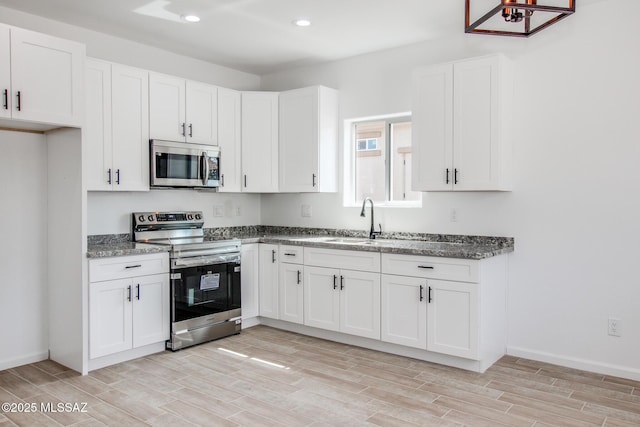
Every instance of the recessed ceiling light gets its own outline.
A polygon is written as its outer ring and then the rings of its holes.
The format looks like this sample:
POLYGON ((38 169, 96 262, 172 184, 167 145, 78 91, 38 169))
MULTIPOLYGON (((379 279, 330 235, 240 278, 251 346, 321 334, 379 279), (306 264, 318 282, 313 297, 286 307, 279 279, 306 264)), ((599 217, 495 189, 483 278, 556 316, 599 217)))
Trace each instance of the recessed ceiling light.
POLYGON ((293 21, 293 24, 300 27, 307 27, 311 25, 311 21, 310 20, 301 18, 302 19, 297 19, 293 21))
POLYGON ((200 19, 198 16, 194 15, 184 15, 182 18, 186 21, 191 23, 195 23, 200 21, 200 19))

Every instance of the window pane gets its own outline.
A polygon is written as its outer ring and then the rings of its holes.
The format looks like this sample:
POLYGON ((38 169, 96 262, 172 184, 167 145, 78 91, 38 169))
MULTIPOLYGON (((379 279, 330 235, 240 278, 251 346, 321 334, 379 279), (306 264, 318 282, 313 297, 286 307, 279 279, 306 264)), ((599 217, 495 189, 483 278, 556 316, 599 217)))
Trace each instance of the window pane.
POLYGON ((384 202, 386 198, 385 195, 385 176, 386 154, 384 145, 385 137, 385 122, 369 122, 356 124, 356 142, 364 139, 367 144, 367 149, 360 151, 356 150, 355 155, 355 177, 356 189, 355 193, 356 203, 361 203, 366 197, 370 197, 375 202, 384 202), (372 140, 376 141, 375 147, 370 149, 369 144, 366 140, 372 140))
POLYGON ((365 150, 367 145, 367 141, 365 140, 358 140, 357 143, 357 150, 365 150))
POLYGON ((367 149, 371 150, 376 149, 377 149, 377 139, 369 139, 367 142, 367 149))
POLYGON ((420 200, 421 194, 420 192, 411 191, 411 122, 391 123, 391 201, 416 201, 420 200))

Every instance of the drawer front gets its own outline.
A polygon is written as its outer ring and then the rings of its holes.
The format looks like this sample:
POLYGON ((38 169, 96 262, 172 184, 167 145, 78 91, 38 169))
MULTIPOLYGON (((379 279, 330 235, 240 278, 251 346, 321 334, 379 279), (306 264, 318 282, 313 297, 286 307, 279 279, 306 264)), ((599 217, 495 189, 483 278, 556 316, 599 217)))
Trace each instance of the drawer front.
POLYGON ((169 257, 168 253, 153 254, 93 259, 89 260, 89 282, 95 282, 156 274, 169 273, 169 257))
POLYGON ((304 257, 305 265, 342 269, 356 270, 361 271, 380 272, 380 253, 376 252, 325 249, 321 248, 304 247, 304 257))
POLYGON ((384 253, 382 256, 382 273, 389 274, 416 277, 469 282, 479 282, 479 274, 478 261, 462 259, 391 254, 384 253))
POLYGON ((285 263, 299 264, 303 264, 304 256, 303 257, 304 249, 302 246, 284 245, 280 245, 279 250, 279 261, 285 263))

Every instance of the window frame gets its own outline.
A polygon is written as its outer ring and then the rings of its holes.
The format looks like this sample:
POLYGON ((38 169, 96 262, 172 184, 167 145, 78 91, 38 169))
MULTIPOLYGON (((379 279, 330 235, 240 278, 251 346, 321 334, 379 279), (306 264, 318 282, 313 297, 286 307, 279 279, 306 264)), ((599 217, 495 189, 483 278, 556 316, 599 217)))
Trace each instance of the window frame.
POLYGON ((350 119, 345 120, 343 129, 344 133, 343 153, 344 157, 343 172, 343 207, 360 207, 362 202, 356 202, 356 152, 365 150, 357 150, 356 126, 361 123, 385 121, 385 202, 375 202, 377 207, 412 208, 421 208, 423 196, 422 191, 419 200, 405 201, 394 201, 390 200, 391 192, 391 165, 392 161, 391 154, 391 135, 390 128, 393 123, 412 122, 412 118, 411 111, 393 114, 350 119))

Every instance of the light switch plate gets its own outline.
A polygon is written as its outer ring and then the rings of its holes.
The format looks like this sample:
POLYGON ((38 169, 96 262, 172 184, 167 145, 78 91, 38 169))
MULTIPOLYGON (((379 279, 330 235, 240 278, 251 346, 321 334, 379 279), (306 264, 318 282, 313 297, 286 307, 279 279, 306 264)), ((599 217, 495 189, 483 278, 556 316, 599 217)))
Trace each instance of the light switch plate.
POLYGON ((311 217, 312 215, 312 209, 311 205, 309 205, 303 204, 305 205, 301 205, 301 216, 304 217, 311 217))

